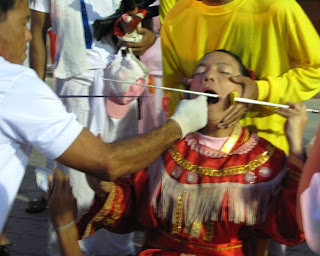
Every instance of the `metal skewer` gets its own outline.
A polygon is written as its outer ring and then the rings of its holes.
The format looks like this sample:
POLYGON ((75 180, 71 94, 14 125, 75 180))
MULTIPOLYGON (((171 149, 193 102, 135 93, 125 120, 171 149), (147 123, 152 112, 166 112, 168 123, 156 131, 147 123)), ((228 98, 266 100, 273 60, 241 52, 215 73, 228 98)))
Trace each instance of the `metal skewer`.
MULTIPOLYGON (((190 94, 198 95, 216 98, 220 97, 216 94, 206 93, 193 91, 181 89, 167 87, 144 84, 133 82, 127 82, 119 80, 110 79, 106 78, 100 78, 106 81, 110 81, 120 83, 136 85, 152 88, 161 89, 170 91, 179 92, 190 94)), ((283 104, 279 104, 262 101, 255 100, 251 99, 236 97, 233 100, 238 102, 252 104, 270 106, 280 108, 289 108, 290 106, 283 104)), ((316 109, 306 109, 307 112, 318 113, 320 112, 320 110, 316 109)))

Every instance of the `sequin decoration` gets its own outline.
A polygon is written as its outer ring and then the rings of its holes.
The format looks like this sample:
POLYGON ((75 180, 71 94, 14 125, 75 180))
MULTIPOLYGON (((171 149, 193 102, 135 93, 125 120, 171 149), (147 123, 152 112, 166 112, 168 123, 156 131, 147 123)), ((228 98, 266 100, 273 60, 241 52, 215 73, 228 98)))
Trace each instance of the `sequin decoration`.
POLYGON ((176 166, 173 170, 171 175, 176 179, 179 179, 181 176, 183 172, 183 170, 180 166, 176 166))
POLYGON ((268 167, 264 167, 259 170, 259 175, 262 177, 266 178, 270 176, 271 175, 271 171, 268 167))
POLYGON ((257 178, 257 177, 254 172, 250 172, 246 173, 244 178, 246 182, 251 184, 255 183, 255 182, 257 178))
POLYGON ((186 179, 189 184, 193 184, 198 182, 199 177, 196 173, 190 172, 189 172, 186 177, 186 179))

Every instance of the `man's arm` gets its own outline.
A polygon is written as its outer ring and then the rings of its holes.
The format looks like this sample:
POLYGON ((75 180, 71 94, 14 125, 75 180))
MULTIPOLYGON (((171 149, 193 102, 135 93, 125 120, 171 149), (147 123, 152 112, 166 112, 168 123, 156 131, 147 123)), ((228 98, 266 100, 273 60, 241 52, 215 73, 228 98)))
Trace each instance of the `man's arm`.
POLYGON ((32 40, 30 43, 30 67, 34 69, 37 73, 41 79, 45 80, 46 66, 47 55, 46 46, 46 39, 47 31, 50 26, 50 17, 49 13, 39 12, 31 9, 31 26, 32 40))
POLYGON ((49 193, 50 198, 48 203, 49 209, 49 213, 52 219, 53 224, 56 231, 59 242, 62 255, 67 256, 81 256, 82 254, 78 242, 78 232, 75 221, 76 221, 77 207, 76 199, 74 197, 72 193, 72 189, 69 182, 69 178, 67 175, 63 175, 59 170, 55 170, 54 181, 51 185, 53 187, 49 193))
POLYGON ((305 161, 305 157, 303 143, 303 135, 306 124, 308 118, 306 112, 306 107, 303 103, 299 103, 287 102, 286 104, 290 106, 289 108, 280 108, 276 110, 277 113, 287 118, 285 125, 285 131, 289 146, 289 151, 290 155, 293 155, 300 159, 303 163, 305 161))
MULTIPOLYGON (((285 125, 285 130, 287 138, 289 144, 289 148, 290 156, 296 157, 304 164, 305 158, 303 143, 303 134, 305 126, 307 121, 306 106, 301 103, 294 103, 290 102, 285 104, 290 105, 290 108, 280 108, 276 110, 277 113, 287 118, 287 121, 285 125)), ((305 167, 303 172, 302 172, 297 191, 297 202, 296 200, 297 208, 297 223, 301 231, 303 231, 301 216, 300 201, 300 196, 303 191, 309 186, 310 181, 313 171, 305 171, 305 167)), ((307 160, 307 165, 309 165, 308 162, 307 160)))
POLYGON ((134 138, 112 143, 104 143, 84 128, 77 138, 65 152, 59 157, 56 160, 64 164, 79 170, 103 180, 113 180, 121 176, 133 173, 148 166, 154 160, 175 141, 189 133, 196 131, 204 127, 207 122, 207 97, 200 96, 192 100, 184 100, 180 102, 174 115, 164 124, 158 128, 134 138))
POLYGON ((170 120, 162 126, 143 135, 126 140, 112 143, 104 143, 102 142, 86 129, 84 129, 70 147, 59 157, 56 160, 61 163, 69 166, 101 179, 106 180, 113 180, 124 175, 130 174, 149 165, 154 160, 169 146, 181 137, 179 128, 175 122, 170 120))
MULTIPOLYGON (((317 132, 315 141, 313 145, 309 156, 304 166, 302 174, 300 179, 299 184, 297 195, 297 214, 298 222, 300 225, 300 229, 303 230, 304 228, 302 223, 301 206, 301 196, 305 190, 309 188, 311 180, 315 173, 318 173, 320 170, 320 159, 319 155, 320 149, 320 127, 319 127, 317 132)), ((313 202, 316 203, 318 202, 313 202)))

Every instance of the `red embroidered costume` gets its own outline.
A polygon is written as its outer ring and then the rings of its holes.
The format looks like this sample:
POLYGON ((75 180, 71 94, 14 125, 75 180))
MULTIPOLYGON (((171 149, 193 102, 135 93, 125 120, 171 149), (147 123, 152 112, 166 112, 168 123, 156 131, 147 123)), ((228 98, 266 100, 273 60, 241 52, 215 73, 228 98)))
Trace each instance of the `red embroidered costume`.
POLYGON ((280 242, 289 245, 293 245, 304 241, 304 237, 297 227, 295 206, 297 185, 302 163, 294 157, 286 158, 285 154, 265 140, 237 125, 220 150, 214 150, 198 143, 198 136, 204 136, 198 133, 190 134, 184 139, 177 142, 146 170, 139 171, 132 178, 122 178, 115 181, 109 194, 104 200, 97 197, 93 205, 80 220, 78 224, 81 239, 93 233, 98 229, 105 228, 113 232, 122 233, 138 230, 146 231, 145 243, 139 255, 215 255, 219 256, 244 255, 250 255, 246 242, 250 235, 274 238, 280 242))

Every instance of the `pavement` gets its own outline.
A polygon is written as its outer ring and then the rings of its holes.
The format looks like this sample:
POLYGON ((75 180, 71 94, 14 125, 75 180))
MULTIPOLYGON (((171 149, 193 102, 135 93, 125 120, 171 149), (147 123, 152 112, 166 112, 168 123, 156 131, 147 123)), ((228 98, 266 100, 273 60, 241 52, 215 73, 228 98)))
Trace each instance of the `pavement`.
MULTIPOLYGON (((26 205, 29 200, 39 197, 40 191, 36 188, 34 170, 36 166, 45 166, 46 161, 44 156, 35 150, 32 151, 32 152, 27 170, 17 197, 12 209, 6 228, 7 237, 12 243, 9 247, 12 256, 42 256, 46 255, 48 226, 48 210, 44 210, 43 212, 32 214, 25 212, 26 205)), ((309 118, 304 136, 304 140, 305 144, 311 140, 315 134, 320 121, 320 114, 316 114, 308 113, 309 118)), ((287 248, 287 256, 311 256, 316 255, 311 252, 305 243, 300 245, 287 248)), ((318 108, 320 101, 318 96, 308 101, 306 103, 309 108, 318 108)), ((135 240, 135 244, 138 249, 141 245, 142 237, 142 233, 136 233, 135 240)))

